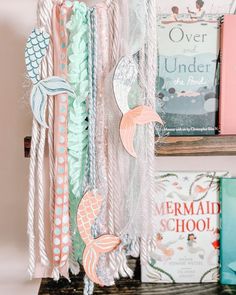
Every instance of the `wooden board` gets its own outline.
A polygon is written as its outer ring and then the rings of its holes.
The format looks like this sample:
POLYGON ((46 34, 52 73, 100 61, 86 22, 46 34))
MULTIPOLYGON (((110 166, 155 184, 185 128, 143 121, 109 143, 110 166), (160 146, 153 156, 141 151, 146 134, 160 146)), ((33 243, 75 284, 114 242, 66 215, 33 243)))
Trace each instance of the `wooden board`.
POLYGON ((156 151, 156 156, 215 156, 232 155, 236 155, 236 136, 205 136, 203 137, 169 137, 163 138, 159 140, 157 138, 156 151))
MULTIPOLYGON (((219 284, 215 283, 205 284, 142 284, 140 280, 141 277, 140 262, 141 261, 132 259, 128 261, 131 267, 134 271, 134 279, 122 279, 116 282, 116 286, 112 287, 107 287, 103 288, 96 286, 94 291, 94 295, 111 294, 116 295, 120 294, 135 295, 139 294, 154 295, 181 295, 186 294, 200 295, 204 294, 211 295, 225 294, 223 295, 232 294, 236 294, 236 286, 223 286, 219 284)), ((40 290, 38 295, 57 295, 61 294, 66 295, 78 294, 79 295, 83 294, 83 273, 77 276, 73 276, 70 283, 65 279, 61 279, 58 283, 50 279, 43 279, 40 290)))
POLYGON ((26 158, 30 158, 30 154, 31 142, 31 138, 32 137, 28 136, 24 138, 24 157, 26 158))
MULTIPOLYGON (((156 156, 217 156, 232 155, 236 155, 236 136, 206 136, 204 137, 168 137, 160 139, 156 138, 156 156)), ((24 147, 25 157, 28 158, 30 157, 30 149, 31 137, 27 136, 24 140, 24 147)))

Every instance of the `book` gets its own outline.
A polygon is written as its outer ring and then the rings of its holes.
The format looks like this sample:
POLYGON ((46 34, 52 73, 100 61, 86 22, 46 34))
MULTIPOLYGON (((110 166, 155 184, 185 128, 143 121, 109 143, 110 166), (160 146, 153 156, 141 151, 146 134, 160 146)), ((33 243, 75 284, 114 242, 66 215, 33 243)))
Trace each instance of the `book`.
POLYGON ((186 135, 212 135, 217 134, 218 128, 218 101, 219 81, 217 78, 217 71, 219 51, 219 47, 218 43, 219 37, 219 25, 217 21, 200 23, 164 23, 161 21, 158 25, 159 65, 159 72, 157 88, 159 98, 161 102, 157 111, 165 122, 165 130, 167 134, 183 136, 186 135))
POLYGON ((221 277, 220 282, 223 284, 236 285, 236 241, 235 236, 236 216, 235 212, 236 208, 236 178, 232 179, 233 178, 222 178, 221 181, 221 243, 220 256, 221 272, 220 270, 221 277))
POLYGON ((157 30, 158 42, 158 77, 156 86, 158 99, 157 102, 157 111, 165 122, 164 133, 171 136, 182 136, 213 135, 218 134, 219 86, 219 53, 220 25, 218 19, 221 14, 233 11, 233 1, 226 0, 223 4, 221 0, 210 1, 168 0, 159 2, 157 30))
POLYGON ((220 117, 219 121, 220 129, 220 134, 225 135, 236 135, 236 119, 234 110, 236 109, 236 99, 234 94, 234 90, 236 86, 235 78, 236 70, 236 41, 235 37, 236 15, 225 15, 222 25, 221 34, 221 71, 220 82, 220 117))
POLYGON ((220 177, 228 177, 228 172, 161 172, 156 174, 156 195, 155 202, 156 214, 154 222, 157 226, 158 230, 155 239, 155 243, 148 253, 148 261, 142 264, 142 281, 146 283, 194 283, 217 282, 219 279, 219 244, 220 210, 219 193, 220 177))

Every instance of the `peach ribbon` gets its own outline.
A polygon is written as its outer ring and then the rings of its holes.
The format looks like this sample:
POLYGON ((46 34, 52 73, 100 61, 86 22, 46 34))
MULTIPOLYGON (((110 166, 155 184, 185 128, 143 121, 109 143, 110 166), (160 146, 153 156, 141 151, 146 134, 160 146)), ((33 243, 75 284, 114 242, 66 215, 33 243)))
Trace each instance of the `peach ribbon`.
MULTIPOLYGON (((63 94, 55 96, 54 137, 55 170, 55 180, 54 184, 55 188, 55 201, 54 214, 53 237, 53 257, 54 269, 58 269, 59 273, 68 278, 68 273, 69 263, 68 263, 70 243, 69 207, 68 176, 68 160, 67 147, 68 145, 67 130, 68 98, 68 94, 63 94)), ((53 10, 53 31, 54 53, 54 70, 56 75, 66 79, 67 75, 67 36, 66 25, 69 9, 63 4, 55 4, 53 10)))

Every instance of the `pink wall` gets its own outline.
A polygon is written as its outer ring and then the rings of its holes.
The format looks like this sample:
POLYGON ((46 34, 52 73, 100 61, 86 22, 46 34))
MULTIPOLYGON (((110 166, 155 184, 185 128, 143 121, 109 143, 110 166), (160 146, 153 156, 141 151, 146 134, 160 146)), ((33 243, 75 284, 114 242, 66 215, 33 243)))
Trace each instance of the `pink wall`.
POLYGON ((29 161, 24 159, 23 148, 23 139, 25 135, 30 134, 31 114, 27 105, 26 89, 22 88, 25 82, 24 51, 24 46, 28 35, 34 25, 35 17, 36 0, 1 0, 0 17, 0 34, 1 38, 0 55, 0 63, 1 67, 0 78, 1 97, 0 120, 1 147, 0 160, 1 164, 0 171, 1 194, 0 217, 0 230, 1 234, 0 243, 5 242, 25 247, 26 243, 26 209, 27 201, 28 165, 29 161))
MULTIPOLYGON (((28 176, 28 168, 29 160, 23 158, 23 138, 31 133, 31 114, 27 104, 27 91, 23 87, 25 82, 24 51, 24 46, 28 35, 33 27, 35 22, 36 0, 1 0, 0 17, 0 34, 1 38, 0 55, 1 74, 0 72, 1 98, 2 106, 0 109, 0 132, 2 136, 0 145, 1 149, 0 159, 1 163, 0 173, 1 193, 0 218, 0 242, 10 243, 16 246, 26 248, 27 244, 26 227, 28 176)), ((230 170, 236 177, 236 158, 232 157, 180 158, 157 158, 157 167, 161 170, 208 170, 212 169, 223 170, 230 170)))

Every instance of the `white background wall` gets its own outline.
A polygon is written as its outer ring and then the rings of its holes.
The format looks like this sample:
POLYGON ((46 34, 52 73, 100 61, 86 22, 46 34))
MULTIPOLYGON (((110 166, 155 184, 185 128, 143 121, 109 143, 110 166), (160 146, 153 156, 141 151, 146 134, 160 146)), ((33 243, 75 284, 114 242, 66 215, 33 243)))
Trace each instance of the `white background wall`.
MULTIPOLYGON (((0 145, 0 294, 20 294, 20 288, 15 292, 3 292, 1 288, 8 285, 14 287, 13 281, 16 280, 20 283, 24 284, 24 290, 21 294, 36 294, 37 285, 27 284, 25 282, 27 260, 26 256, 27 246, 26 226, 28 177, 28 168, 29 160, 24 158, 23 140, 24 136, 31 134, 31 114, 26 102, 27 98, 26 90, 23 86, 25 82, 24 50, 25 42, 35 23, 36 0, 0 0, 0 35, 1 39, 0 48, 0 99, 1 103, 0 112, 0 132, 1 136, 0 145), (11 277, 7 275, 7 271, 11 269, 12 273, 11 277)), ((180 157, 176 158, 157 158, 157 169, 162 170, 230 170, 236 177, 236 157, 196 157, 187 158, 180 157)))
POLYGON ((23 86, 25 82, 24 51, 24 46, 27 38, 35 22, 35 16, 36 0, 0 0, 0 100, 1 104, 0 109, 0 133, 1 137, 0 142, 0 294, 5 295, 21 294, 24 295, 33 295, 38 293, 39 280, 32 282, 28 282, 26 269, 27 265, 27 244, 26 227, 28 168, 29 161, 24 158, 23 140, 24 136, 30 134, 31 126, 31 114, 23 98, 25 95, 23 86))

